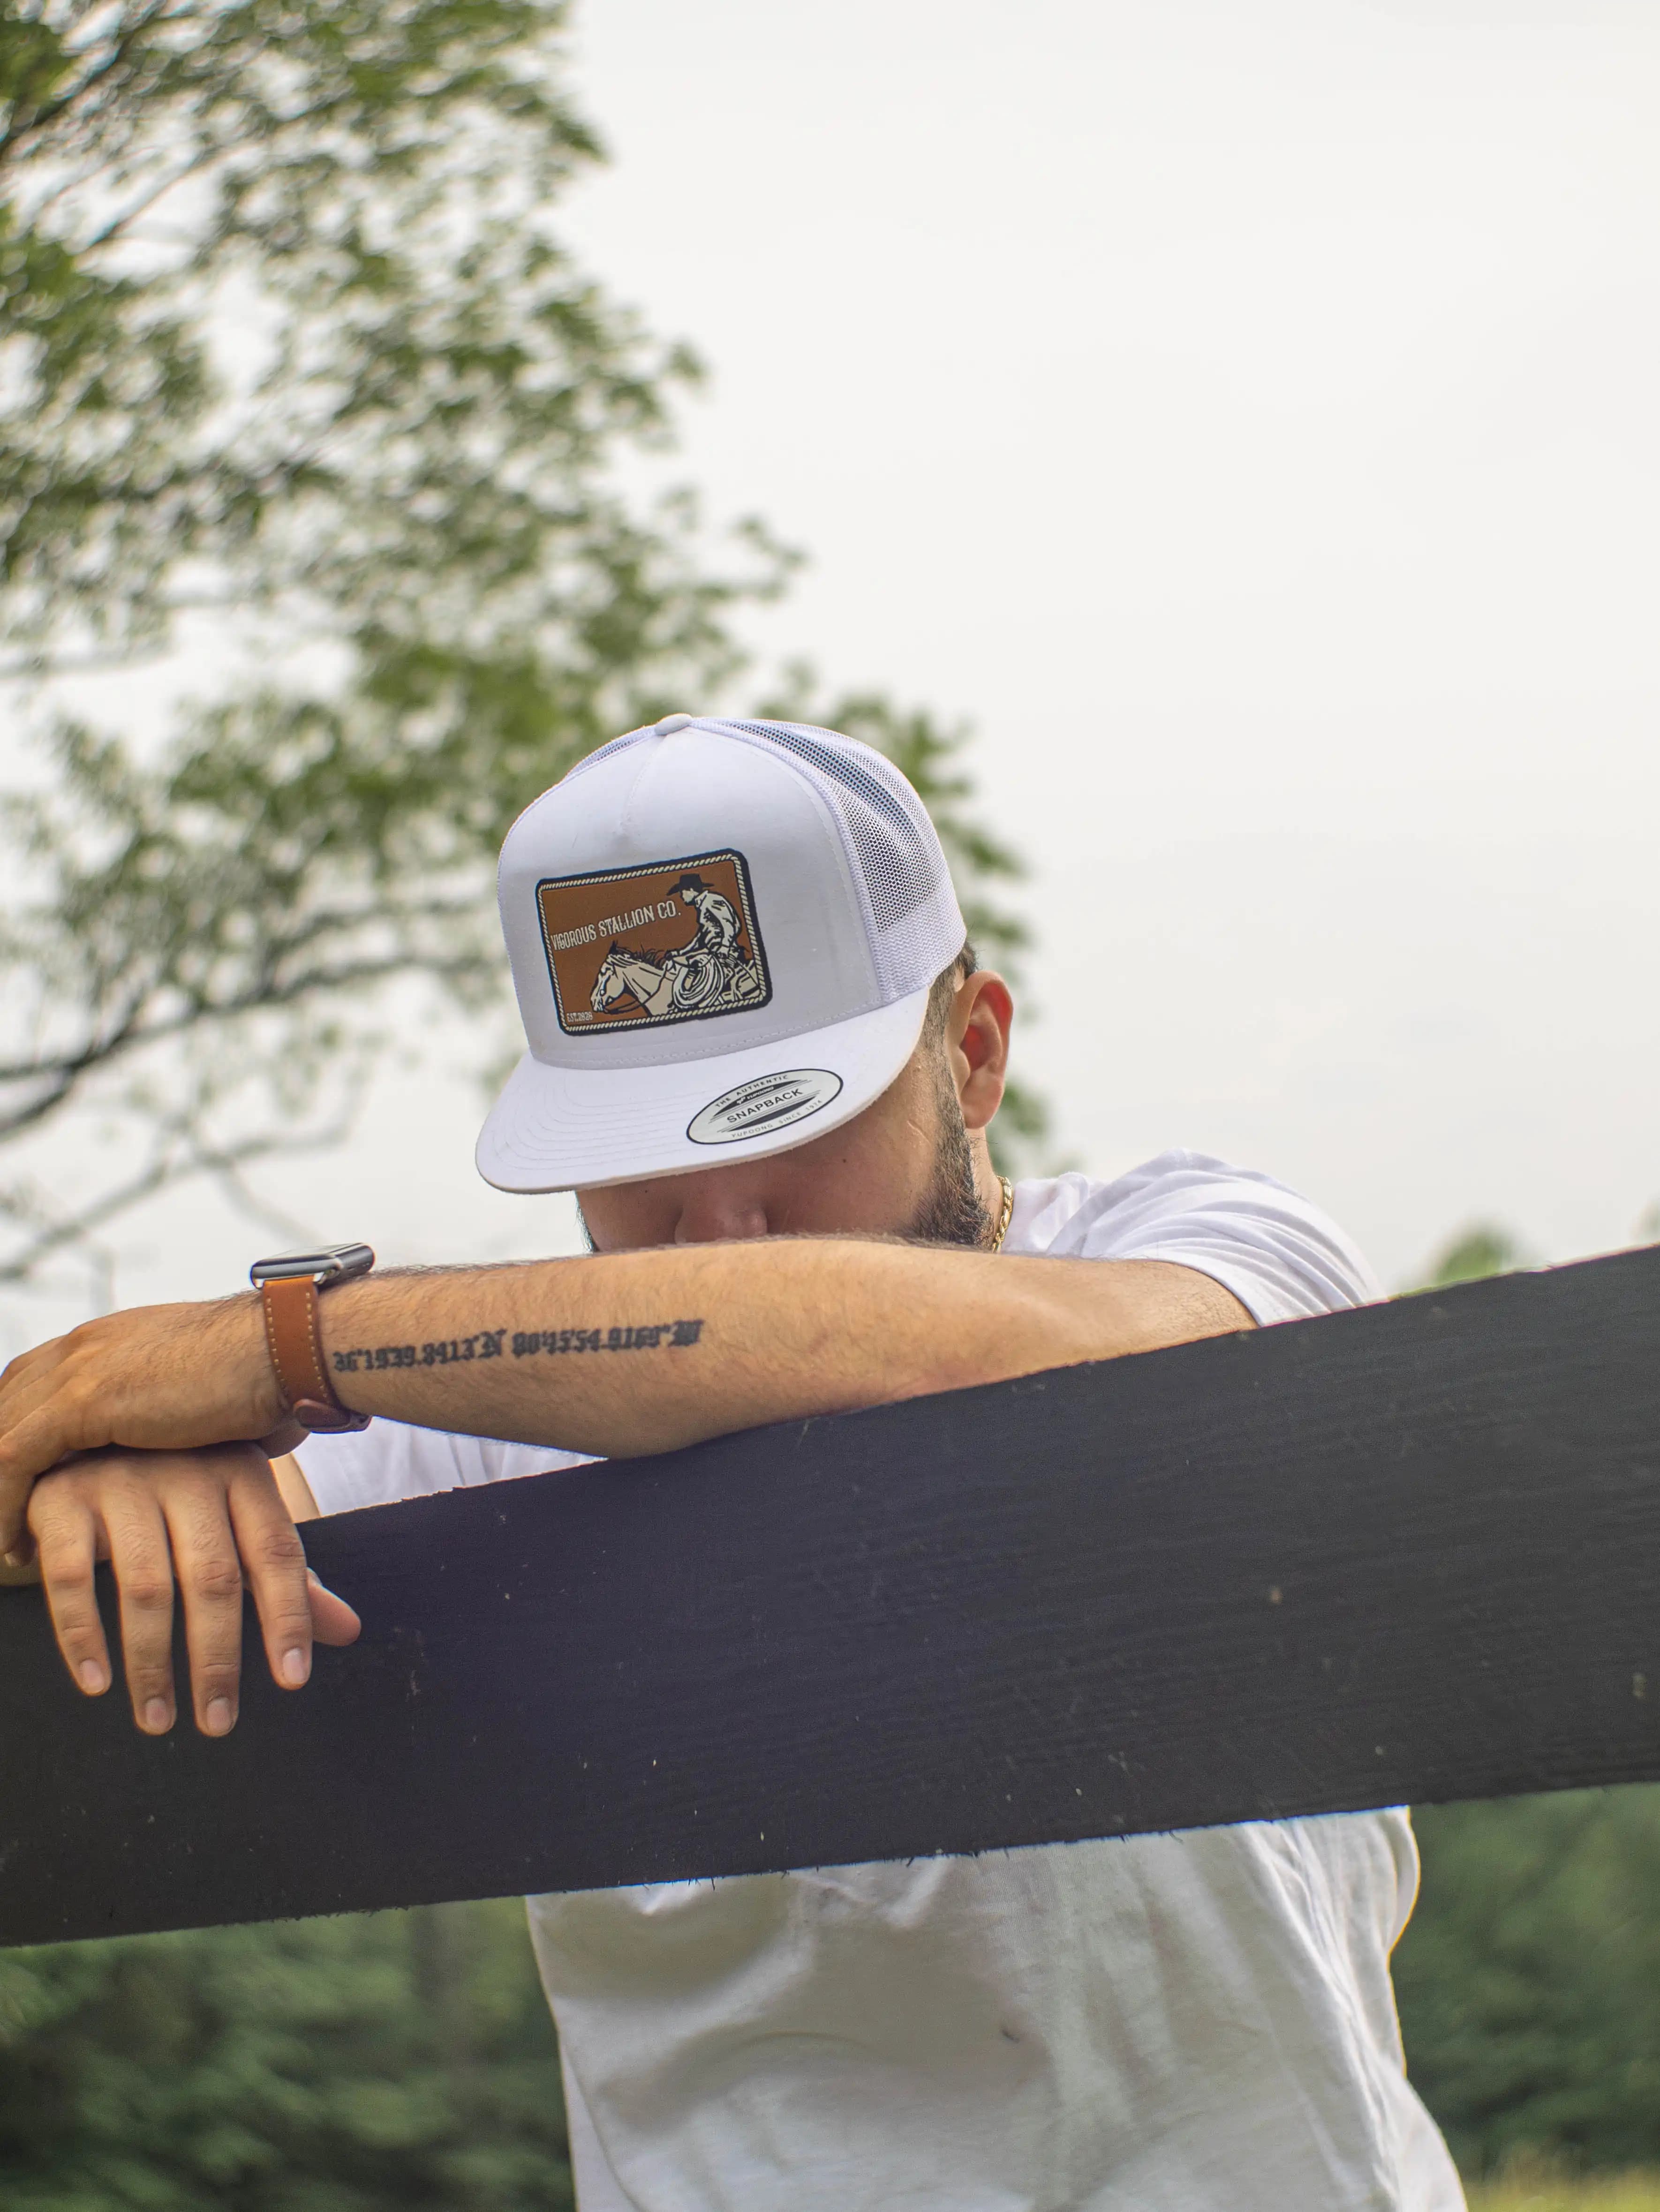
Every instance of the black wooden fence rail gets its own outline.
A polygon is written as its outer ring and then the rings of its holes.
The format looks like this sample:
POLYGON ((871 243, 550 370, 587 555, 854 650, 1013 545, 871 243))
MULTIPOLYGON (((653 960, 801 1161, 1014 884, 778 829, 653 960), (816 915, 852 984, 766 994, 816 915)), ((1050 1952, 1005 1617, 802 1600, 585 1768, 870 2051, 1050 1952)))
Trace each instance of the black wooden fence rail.
POLYGON ((1146 1356, 730 1437, 669 1456, 579 1470, 333 1518, 306 1532, 313 1564, 363 1614, 360 1644, 319 1656, 312 1687, 287 1696, 250 1668, 240 1724, 227 1741, 137 1735, 119 1692, 88 1705, 63 1675, 36 1590, 0 1590, 0 1942, 15 1943, 474 1897, 1023 1845, 1270 1817, 1660 1778, 1660 1250, 1644 1251, 1146 1356))

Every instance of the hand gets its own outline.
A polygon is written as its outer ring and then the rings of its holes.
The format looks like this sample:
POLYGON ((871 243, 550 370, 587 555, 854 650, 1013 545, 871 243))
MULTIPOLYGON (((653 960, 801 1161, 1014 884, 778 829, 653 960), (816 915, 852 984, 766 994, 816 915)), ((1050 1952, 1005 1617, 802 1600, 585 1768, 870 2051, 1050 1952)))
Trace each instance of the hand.
POLYGON ((34 1480, 73 1455, 113 1444, 144 1449, 182 1449, 269 1436, 288 1419, 268 1352, 259 1300, 245 1295, 215 1302, 136 1309, 90 1322, 19 1357, 0 1375, 0 1558, 23 1553, 26 1503, 34 1480))
POLYGON ((94 1562, 108 1559, 115 1570, 128 1688, 136 1723, 146 1734, 165 1734, 176 1717, 171 1652, 174 1574, 183 1594, 196 1724, 206 1735, 224 1735, 233 1727, 239 1706, 244 1578, 253 1591, 272 1677, 283 1688, 299 1688, 309 1679, 313 1641, 340 1646, 354 1641, 361 1625, 352 1608, 322 1586, 306 1568, 303 1547, 264 1454, 250 1443, 182 1452, 97 1451, 42 1478, 29 1497, 28 1518, 58 1645, 73 1680, 89 1697, 102 1694, 112 1680, 109 1656, 94 1594, 94 1562))

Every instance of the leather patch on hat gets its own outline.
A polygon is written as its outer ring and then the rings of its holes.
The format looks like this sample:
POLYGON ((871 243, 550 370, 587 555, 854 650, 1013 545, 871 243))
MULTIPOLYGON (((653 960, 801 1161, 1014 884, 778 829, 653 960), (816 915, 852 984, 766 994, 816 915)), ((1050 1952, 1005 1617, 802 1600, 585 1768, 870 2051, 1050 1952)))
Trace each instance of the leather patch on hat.
POLYGON ((768 1004, 772 988, 753 909, 746 864, 739 853, 725 850, 638 867, 542 881, 536 894, 558 1019, 566 1034, 583 1035, 754 1011, 768 1004))

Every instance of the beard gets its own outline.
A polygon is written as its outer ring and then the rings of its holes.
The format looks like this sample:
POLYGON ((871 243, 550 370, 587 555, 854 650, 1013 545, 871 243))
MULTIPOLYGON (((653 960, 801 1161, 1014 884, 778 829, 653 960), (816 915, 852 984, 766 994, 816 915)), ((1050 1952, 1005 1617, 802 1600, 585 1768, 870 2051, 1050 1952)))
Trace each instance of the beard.
POLYGON ((977 1188, 972 1154, 956 1091, 950 1082, 942 1058, 937 1081, 938 1133, 929 1188, 905 1234, 908 1240, 975 1249, 989 1246, 995 1226, 977 1188))

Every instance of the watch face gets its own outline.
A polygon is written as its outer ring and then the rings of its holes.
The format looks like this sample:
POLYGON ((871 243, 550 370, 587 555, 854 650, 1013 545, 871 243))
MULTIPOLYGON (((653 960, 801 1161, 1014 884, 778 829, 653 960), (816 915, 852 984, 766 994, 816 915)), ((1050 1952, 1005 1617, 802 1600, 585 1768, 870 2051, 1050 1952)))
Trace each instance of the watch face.
POLYGON ((320 1286, 367 1273, 374 1265, 375 1255, 371 1246, 362 1243, 348 1243, 315 1250, 275 1255, 257 1261, 250 1267, 250 1281, 257 1287, 267 1281, 309 1277, 320 1286))

